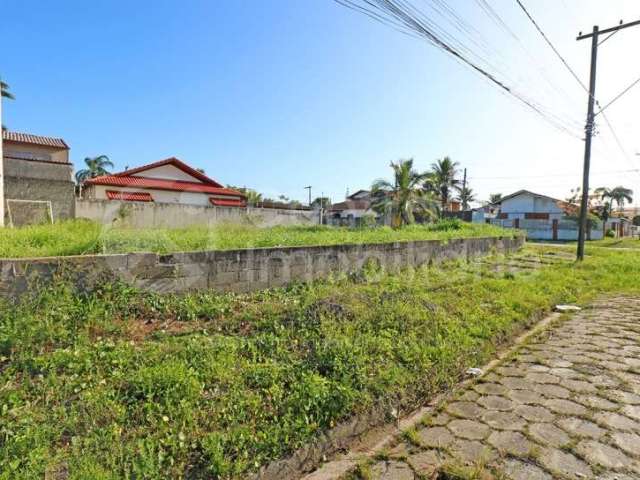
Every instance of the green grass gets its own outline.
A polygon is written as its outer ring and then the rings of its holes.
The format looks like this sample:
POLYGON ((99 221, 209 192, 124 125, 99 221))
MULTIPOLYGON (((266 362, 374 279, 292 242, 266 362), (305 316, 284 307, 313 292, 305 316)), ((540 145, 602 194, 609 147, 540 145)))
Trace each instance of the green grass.
POLYGON ((182 296, 146 294, 121 285, 106 285, 93 294, 79 295, 60 282, 17 305, 0 305, 0 479, 66 478, 77 479, 246 478, 247 472, 287 454, 340 421, 377 403, 412 406, 456 382, 467 367, 480 365, 494 355, 497 347, 528 326, 533 315, 556 303, 583 302, 602 292, 639 292, 640 253, 596 249, 582 265, 556 265, 533 272, 505 275, 486 265, 478 269, 462 262, 390 275, 373 272, 357 279, 340 279, 244 295, 201 293, 182 296))
POLYGON ((605 238, 601 240, 589 242, 588 246, 594 246, 612 248, 619 248, 640 249, 640 239, 636 238, 626 237, 621 238, 605 238))
POLYGON ((218 249, 224 250, 244 248, 315 245, 330 245, 346 243, 377 243, 418 240, 445 240, 453 238, 488 236, 513 236, 515 231, 482 224, 471 224, 452 220, 428 225, 415 225, 396 230, 387 227, 354 229, 319 226, 294 226, 261 228, 245 225, 221 225, 215 228, 195 227, 176 229, 140 229, 108 227, 84 220, 75 220, 48 225, 41 225, 10 229, 0 229, 0 258, 12 258, 75 255, 98 253, 154 252, 161 253, 218 249))

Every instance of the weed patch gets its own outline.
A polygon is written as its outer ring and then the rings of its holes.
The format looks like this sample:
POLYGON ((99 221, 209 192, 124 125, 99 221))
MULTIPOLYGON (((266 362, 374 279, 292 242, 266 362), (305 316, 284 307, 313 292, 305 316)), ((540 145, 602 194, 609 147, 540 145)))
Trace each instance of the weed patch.
POLYGON ((638 292, 637 278, 640 271, 640 253, 597 249, 582 264, 560 263, 513 275, 481 275, 468 264, 458 262, 391 275, 382 273, 374 281, 342 279, 242 295, 205 292, 183 295, 161 295, 141 292, 126 286, 106 284, 92 294, 79 294, 61 282, 17 304, 0 304, 0 478, 25 479, 61 476, 68 478, 244 478, 262 465, 285 456, 339 422, 381 403, 409 409, 456 382, 468 367, 482 364, 494 355, 497 347, 525 328, 534 314, 547 311, 556 303, 584 302, 605 291, 638 292), (136 327, 147 322, 161 327, 146 331, 136 327))
POLYGON ((396 231, 388 227, 366 228, 343 228, 324 226, 283 226, 267 228, 259 228, 247 225, 223 224, 211 228, 198 226, 177 229, 157 228, 141 229, 105 226, 86 220, 72 220, 49 225, 39 225, 0 230, 0 258, 56 256, 111 253, 148 252, 165 253, 181 251, 218 250, 288 246, 331 245, 350 243, 383 243, 401 241, 434 240, 488 236, 514 236, 515 230, 507 230, 489 225, 464 223, 457 220, 448 220, 432 224, 407 226, 396 231))

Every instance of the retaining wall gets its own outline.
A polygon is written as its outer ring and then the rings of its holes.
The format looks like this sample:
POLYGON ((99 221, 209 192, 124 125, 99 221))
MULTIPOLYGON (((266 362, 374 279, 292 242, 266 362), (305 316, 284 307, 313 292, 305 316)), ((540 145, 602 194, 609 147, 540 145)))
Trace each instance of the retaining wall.
POLYGON ((307 225, 319 223, 317 212, 306 210, 295 210, 268 208, 257 208, 251 207, 243 208, 206 206, 183 204, 148 202, 126 202, 106 200, 77 199, 75 209, 77 218, 86 218, 104 224, 111 224, 115 221, 124 226, 135 228, 150 228, 157 227, 180 228, 194 225, 207 226, 213 226, 222 223, 246 223, 263 227, 283 225, 307 225))
POLYGON ((51 283, 61 275, 68 277, 80 290, 87 290, 104 281, 118 279, 142 289, 158 292, 180 292, 210 289, 221 291, 244 292, 282 286, 295 281, 307 282, 334 274, 359 272, 365 265, 371 263, 390 271, 453 259, 467 259, 494 253, 508 253, 518 250, 524 243, 524 237, 507 238, 493 237, 433 241, 402 242, 378 244, 349 244, 330 246, 316 246, 209 251, 167 254, 141 253, 0 260, 0 296, 12 299, 39 285, 51 283))

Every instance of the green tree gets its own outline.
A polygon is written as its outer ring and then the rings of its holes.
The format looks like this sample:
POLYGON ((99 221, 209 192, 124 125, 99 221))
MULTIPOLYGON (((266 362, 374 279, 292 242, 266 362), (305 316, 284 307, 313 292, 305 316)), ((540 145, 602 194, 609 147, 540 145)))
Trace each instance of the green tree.
POLYGON ((612 203, 613 199, 612 194, 612 190, 606 187, 601 187, 594 190, 594 192, 600 199, 602 203, 597 209, 599 217, 603 222, 603 233, 606 233, 606 224, 611 216, 612 210, 612 203))
POLYGON ((332 202, 331 201, 329 197, 317 197, 312 201, 311 206, 313 208, 320 208, 321 206, 326 209, 330 207, 332 202))
POLYGON ((254 206, 262 202, 263 200, 262 194, 252 189, 245 187, 239 187, 231 185, 226 186, 231 189, 236 190, 245 195, 248 206, 254 206))
POLYGON ((427 191, 434 193, 439 197, 441 206, 441 212, 446 211, 452 194, 452 191, 459 188, 460 182, 457 178, 459 164, 453 161, 447 156, 432 164, 431 171, 427 176, 424 186, 427 191))
POLYGON ((13 100, 15 99, 15 96, 9 91, 10 87, 8 84, 1 80, 0 81, 0 97, 5 98, 13 100))
POLYGON ((493 193, 489 195, 489 203, 493 204, 497 203, 501 201, 503 197, 503 194, 501 193, 493 193))
MULTIPOLYGON (((15 100, 15 96, 9 91, 10 88, 8 84, 1 80, 0 81, 0 102, 2 98, 6 98, 11 100, 15 100)), ((6 130, 6 127, 3 123, 1 127, 2 130, 6 130)))
POLYGON ((84 160, 87 168, 77 171, 75 175, 76 181, 78 184, 82 184, 88 179, 104 175, 108 175, 110 172, 106 169, 115 167, 106 154, 94 157, 86 157, 84 160))
POLYGON ((633 190, 626 188, 622 186, 617 186, 610 191, 611 200, 615 201, 618 206, 620 213, 624 212, 623 211, 625 202, 632 203, 633 201, 633 190))
POLYGON ((437 204, 432 195, 421 188, 427 178, 428 174, 416 172, 413 168, 413 159, 390 162, 394 177, 392 182, 382 179, 375 181, 372 186, 371 195, 373 200, 372 207, 376 212, 390 216, 393 228, 414 223, 416 213, 422 217, 431 219, 437 217, 437 204))
POLYGON ((462 210, 468 210, 471 202, 476 201, 475 195, 473 191, 470 187, 466 186, 461 188, 460 189, 458 198, 462 205, 462 210))

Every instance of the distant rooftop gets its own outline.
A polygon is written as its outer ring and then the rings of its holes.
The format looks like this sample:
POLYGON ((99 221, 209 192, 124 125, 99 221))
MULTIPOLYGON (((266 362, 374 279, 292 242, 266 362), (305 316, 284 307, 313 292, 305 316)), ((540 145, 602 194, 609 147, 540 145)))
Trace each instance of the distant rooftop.
POLYGON ((41 136, 4 130, 2 130, 3 141, 27 144, 44 146, 68 150, 69 147, 62 138, 58 138, 41 136))

